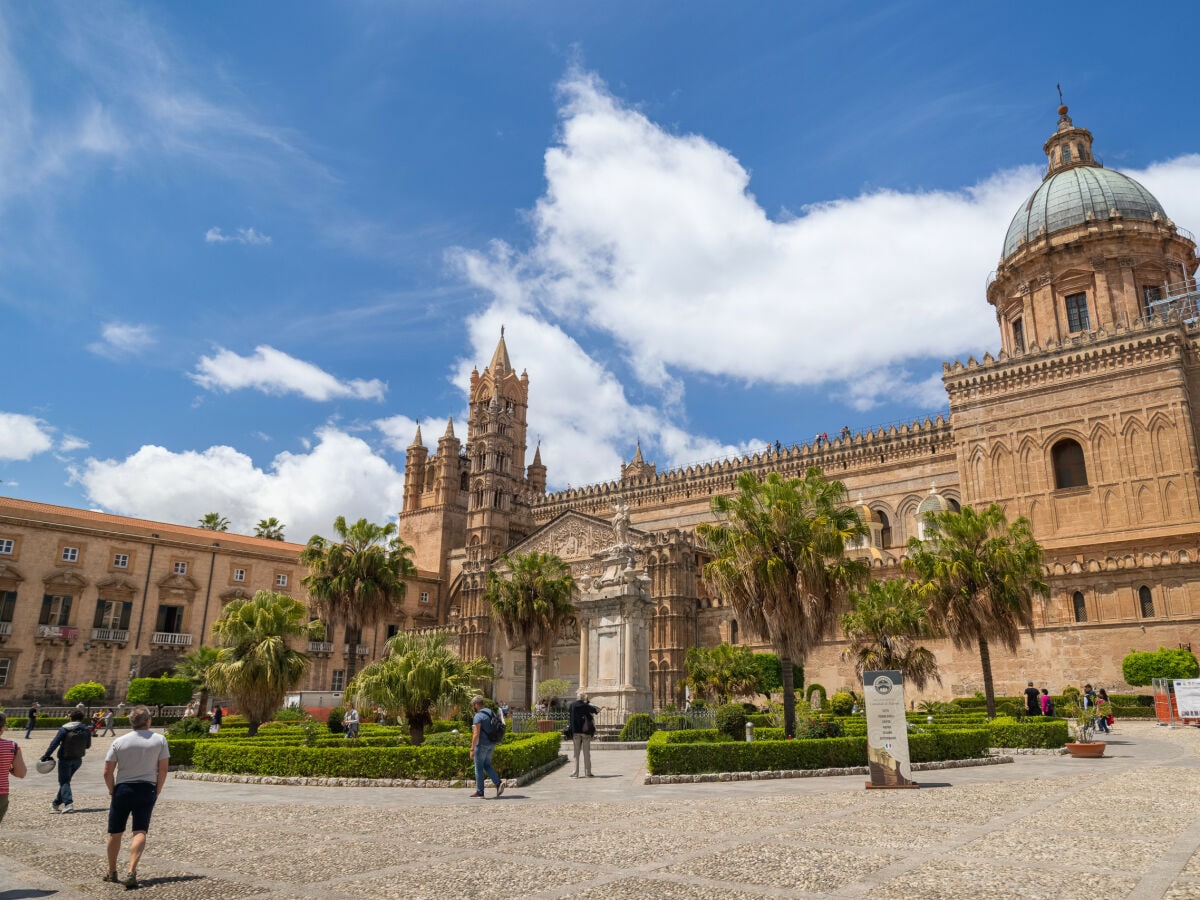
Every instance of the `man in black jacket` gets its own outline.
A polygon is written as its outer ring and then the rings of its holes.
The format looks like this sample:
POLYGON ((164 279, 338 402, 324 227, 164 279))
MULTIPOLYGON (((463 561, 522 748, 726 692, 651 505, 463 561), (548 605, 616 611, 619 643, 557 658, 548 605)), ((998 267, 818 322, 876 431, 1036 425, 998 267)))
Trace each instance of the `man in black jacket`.
POLYGON ((588 702, 587 692, 580 691, 577 699, 569 705, 569 711, 574 750, 575 771, 571 777, 579 777, 579 764, 581 753, 583 757, 585 777, 592 777, 590 753, 590 744, 595 732, 594 717, 600 710, 588 702))
POLYGON ((73 813, 73 796, 70 782, 76 771, 80 768, 84 756, 91 743, 91 730, 84 722, 85 715, 82 711, 73 710, 70 715, 70 721, 58 729, 54 738, 41 759, 50 760, 57 747, 58 751, 58 763, 57 767, 59 788, 52 805, 52 812, 73 813))

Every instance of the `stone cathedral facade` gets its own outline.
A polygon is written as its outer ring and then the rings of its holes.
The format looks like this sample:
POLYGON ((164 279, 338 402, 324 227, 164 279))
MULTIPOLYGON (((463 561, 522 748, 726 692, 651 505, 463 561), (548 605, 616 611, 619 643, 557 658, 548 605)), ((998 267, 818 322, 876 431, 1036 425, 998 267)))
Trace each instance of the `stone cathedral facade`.
MULTIPOLYGON (((871 534, 853 552, 869 557, 876 577, 892 577, 926 510, 998 502, 1011 517, 1026 516, 1045 551, 1051 595, 1034 606, 1038 632, 1013 655, 992 651, 998 691, 1015 692, 1029 679, 1058 691, 1067 684, 1120 685, 1120 659, 1130 651, 1200 644, 1200 342, 1196 242, 1139 183, 1096 162, 1090 131, 1075 126, 1064 106, 1045 146, 1046 178, 1014 215, 985 295, 998 325, 998 351, 943 367, 950 416, 662 472, 638 450, 613 481, 549 493, 540 447, 526 466, 530 375, 513 367, 503 332, 488 366, 472 374, 465 441, 451 423, 430 447, 419 430, 407 452, 400 535, 414 547, 418 570, 402 609, 369 633, 339 633, 308 648, 314 659, 306 690, 340 691, 350 657, 378 659, 388 636, 402 629, 452 628, 464 657, 488 656, 497 667, 496 698, 514 702, 524 694, 523 652, 507 649, 482 600, 487 576, 503 552, 551 551, 568 562, 581 585, 605 583, 605 553, 614 548, 614 509, 620 509, 620 546, 633 553, 628 582, 637 584, 639 631, 621 645, 640 658, 621 660, 616 670, 645 672, 655 708, 681 702, 686 649, 725 642, 759 645, 701 578, 706 555, 695 526, 710 519, 710 498, 731 490, 739 472, 799 474, 814 465, 844 482, 871 534)), ((264 587, 301 593, 300 546, 0 498, 0 703, 53 694, 93 676, 122 697, 129 677, 168 671, 179 654, 201 644, 222 603, 264 587)), ((962 695, 982 687, 977 656, 934 642, 945 681, 931 696, 962 695)), ((805 660, 805 677, 832 689, 854 683, 836 637, 805 660)), ((571 632, 536 664, 535 678, 580 679, 580 634, 571 632)), ((606 645, 592 633, 592 664, 606 645)))

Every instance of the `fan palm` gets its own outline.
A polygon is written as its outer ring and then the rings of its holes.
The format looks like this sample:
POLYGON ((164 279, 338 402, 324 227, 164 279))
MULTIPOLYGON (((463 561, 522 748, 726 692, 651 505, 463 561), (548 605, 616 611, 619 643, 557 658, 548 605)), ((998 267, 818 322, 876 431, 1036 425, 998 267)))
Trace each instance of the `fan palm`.
POLYGON ((255 536, 271 540, 284 541, 284 530, 286 526, 273 516, 269 518, 260 519, 255 528, 255 536))
POLYGON ((851 594, 853 609, 842 618, 842 630, 849 644, 842 654, 844 659, 853 660, 860 681, 864 670, 899 670, 906 681, 922 691, 931 680, 941 681, 935 654, 917 642, 937 635, 913 583, 898 578, 884 581, 871 580, 864 591, 851 594))
POLYGON ((231 601, 213 624, 213 634, 221 645, 216 662, 209 668, 208 680, 213 689, 229 694, 249 722, 249 735, 255 735, 261 723, 269 720, 280 707, 286 692, 298 684, 311 664, 307 655, 290 647, 288 639, 322 640, 326 631, 320 621, 309 621, 305 605, 292 597, 268 591, 258 591, 252 599, 231 601))
POLYGON ((1042 549, 1033 536, 1029 522, 1022 517, 1009 524, 1002 507, 994 503, 980 513, 969 507, 926 514, 925 540, 914 538, 909 541, 909 556, 902 562, 905 569, 918 577, 917 591, 927 607, 931 619, 959 649, 978 647, 989 719, 995 716, 995 696, 991 663, 991 646, 994 642, 1014 653, 1020 643, 1022 627, 1034 635, 1033 596, 1049 596, 1042 569, 1042 549))
POLYGON ((465 662, 447 646, 445 632, 418 634, 400 632, 387 642, 388 657, 364 668, 347 687, 347 693, 359 705, 381 706, 388 715, 405 717, 413 744, 423 744, 424 730, 432 721, 432 711, 439 706, 465 705, 480 688, 481 681, 494 675, 491 665, 483 658, 465 662))
POLYGON ((219 652, 217 648, 209 646, 200 646, 192 652, 183 657, 175 666, 175 674, 180 677, 189 679, 200 693, 200 700, 197 715, 203 717, 206 713, 210 690, 209 676, 212 667, 218 660, 219 652))
POLYGON ((866 578, 866 563, 845 557, 846 545, 866 532, 854 509, 846 505, 846 489, 840 481, 827 481, 819 468, 811 467, 802 478, 785 479, 778 473, 770 473, 761 482, 753 472, 738 475, 735 494, 714 496, 710 505, 718 523, 702 523, 697 530, 715 558, 704 566, 704 577, 713 593, 727 600, 747 627, 766 638, 780 656, 786 735, 795 734, 795 703, 792 666, 831 633, 851 588, 866 578))
POLYGON ((762 674, 751 650, 747 647, 723 643, 713 648, 692 647, 688 649, 685 660, 686 682, 695 692, 706 699, 716 698, 720 703, 728 703, 731 697, 760 692, 762 674))
POLYGON ((229 519, 216 512, 208 512, 198 522, 198 527, 207 530, 221 532, 227 532, 230 525, 229 519))
MULTIPOLYGON (((416 570, 411 558, 414 549, 396 537, 396 524, 376 525, 363 518, 348 526, 345 517, 338 516, 333 526, 339 540, 335 542, 318 535, 312 537, 300 555, 300 562, 308 568, 310 574, 301 580, 307 590, 313 611, 327 626, 330 632, 339 624, 345 624, 348 633, 376 625, 381 620, 398 612, 407 590, 406 579, 416 575, 416 570)), ((347 657, 347 682, 354 678, 357 665, 356 647, 351 646, 347 657)))
POLYGON ((489 572, 484 598, 505 636, 510 648, 525 647, 525 679, 524 700, 526 709, 533 709, 533 654, 548 649, 564 627, 576 618, 572 598, 575 584, 567 565, 557 555, 532 552, 518 556, 501 555, 500 565, 508 570, 508 578, 498 571, 489 572))

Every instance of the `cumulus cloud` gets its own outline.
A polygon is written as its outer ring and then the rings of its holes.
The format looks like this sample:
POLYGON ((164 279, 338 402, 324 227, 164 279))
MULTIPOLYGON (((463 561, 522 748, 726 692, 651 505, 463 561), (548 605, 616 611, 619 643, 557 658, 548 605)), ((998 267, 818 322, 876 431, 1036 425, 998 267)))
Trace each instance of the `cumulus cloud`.
POLYGON ((112 322, 104 325, 101 330, 101 339, 88 345, 88 351, 108 359, 119 360, 138 354, 154 345, 158 341, 149 325, 112 322))
MULTIPOLYGON (((423 445, 432 450, 436 448, 438 439, 446 432, 447 417, 433 417, 417 420, 401 414, 377 420, 373 424, 381 433, 387 446, 396 451, 404 452, 412 442, 419 424, 421 428, 423 445)), ((465 442, 467 435, 466 415, 455 416, 455 434, 458 439, 465 442)))
POLYGON ((0 412, 0 460, 26 461, 41 453, 48 451, 53 447, 53 428, 42 419, 23 414, 0 412))
POLYGON ((311 449, 303 453, 280 452, 267 467, 258 467, 249 456, 229 446, 215 446, 199 451, 175 451, 147 444, 126 459, 88 459, 72 478, 85 489, 89 502, 119 514, 191 525, 212 509, 230 518, 232 531, 251 533, 258 519, 273 516, 286 523, 289 537, 301 543, 314 533, 330 534, 332 522, 338 515, 383 522, 399 513, 403 497, 403 475, 361 439, 330 427, 318 431, 311 449))
POLYGON ((253 228, 237 228, 233 233, 227 234, 219 227, 214 226, 205 233, 205 243, 238 243, 246 245, 259 245, 270 244, 273 239, 269 236, 257 231, 253 228))
POLYGON ((214 356, 202 356, 190 378, 208 390, 229 392, 249 387, 271 395, 295 393, 312 400, 323 401, 339 398, 382 400, 387 386, 378 379, 359 379, 341 380, 313 364, 296 358, 267 345, 259 345, 252 356, 242 356, 218 346, 214 356))
POLYGON ((65 434, 59 442, 56 450, 60 453, 70 453, 79 450, 88 448, 91 444, 86 440, 70 434, 65 434))

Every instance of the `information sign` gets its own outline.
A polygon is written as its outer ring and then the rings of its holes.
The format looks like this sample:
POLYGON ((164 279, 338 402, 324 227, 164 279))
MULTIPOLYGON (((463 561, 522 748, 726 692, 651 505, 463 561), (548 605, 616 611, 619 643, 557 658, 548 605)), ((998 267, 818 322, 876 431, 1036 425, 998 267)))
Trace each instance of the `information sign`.
POLYGON ((871 780, 866 784, 866 788, 912 788, 919 787, 912 780, 902 673, 896 670, 864 671, 864 693, 867 721, 868 762, 871 780))

